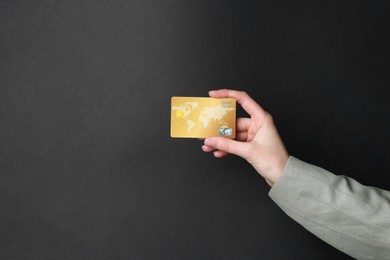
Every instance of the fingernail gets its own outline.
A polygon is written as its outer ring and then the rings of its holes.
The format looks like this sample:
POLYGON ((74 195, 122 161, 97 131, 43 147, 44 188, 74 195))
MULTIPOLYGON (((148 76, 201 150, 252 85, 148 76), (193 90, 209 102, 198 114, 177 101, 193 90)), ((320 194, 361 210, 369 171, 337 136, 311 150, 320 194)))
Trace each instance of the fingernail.
POLYGON ((212 147, 215 145, 215 140, 214 140, 210 138, 206 138, 204 142, 205 145, 212 147))

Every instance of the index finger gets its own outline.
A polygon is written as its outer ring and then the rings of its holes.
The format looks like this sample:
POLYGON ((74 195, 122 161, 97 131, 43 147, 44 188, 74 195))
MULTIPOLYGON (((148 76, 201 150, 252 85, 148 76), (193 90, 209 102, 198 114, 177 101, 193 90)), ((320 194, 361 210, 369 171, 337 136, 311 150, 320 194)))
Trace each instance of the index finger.
POLYGON ((227 89, 219 89, 221 90, 217 90, 209 91, 209 96, 215 98, 227 98, 225 97, 235 98, 237 101, 250 116, 259 116, 263 117, 267 114, 265 110, 249 96, 246 92, 227 89))

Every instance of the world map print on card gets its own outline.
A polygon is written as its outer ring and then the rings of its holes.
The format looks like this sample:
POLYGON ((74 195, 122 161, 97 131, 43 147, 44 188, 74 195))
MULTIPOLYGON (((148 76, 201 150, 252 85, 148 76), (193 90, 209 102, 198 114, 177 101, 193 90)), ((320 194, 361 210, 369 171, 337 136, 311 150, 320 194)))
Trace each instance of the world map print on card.
POLYGON ((205 138, 211 136, 223 136, 231 138, 235 138, 236 110, 236 100, 232 98, 214 98, 192 97, 172 97, 171 102, 171 137, 196 138, 205 138))

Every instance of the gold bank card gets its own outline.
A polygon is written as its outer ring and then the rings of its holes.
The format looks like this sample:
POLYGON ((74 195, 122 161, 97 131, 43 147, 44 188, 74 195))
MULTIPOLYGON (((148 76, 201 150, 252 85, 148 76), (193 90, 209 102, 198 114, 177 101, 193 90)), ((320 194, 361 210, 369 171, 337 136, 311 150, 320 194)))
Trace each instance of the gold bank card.
POLYGON ((172 97, 171 102, 171 137, 190 138, 206 138, 212 136, 221 136, 231 138, 235 138, 236 130, 236 100, 233 98, 221 98, 191 97, 172 97))

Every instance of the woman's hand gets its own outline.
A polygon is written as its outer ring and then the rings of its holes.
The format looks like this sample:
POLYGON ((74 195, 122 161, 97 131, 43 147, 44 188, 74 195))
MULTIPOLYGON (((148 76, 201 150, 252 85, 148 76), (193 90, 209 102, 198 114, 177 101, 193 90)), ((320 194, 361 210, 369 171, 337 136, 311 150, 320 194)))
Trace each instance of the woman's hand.
POLYGON ((239 91, 225 89, 209 91, 210 97, 217 98, 235 98, 237 101, 249 115, 249 118, 240 118, 237 120, 236 135, 236 139, 234 140, 223 137, 210 137, 205 139, 202 148, 204 152, 213 152, 214 156, 218 158, 229 154, 234 154, 247 160, 266 181, 272 187, 274 183, 278 180, 288 160, 289 155, 283 143, 273 122, 271 115, 261 108, 247 93, 239 91))

